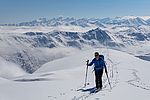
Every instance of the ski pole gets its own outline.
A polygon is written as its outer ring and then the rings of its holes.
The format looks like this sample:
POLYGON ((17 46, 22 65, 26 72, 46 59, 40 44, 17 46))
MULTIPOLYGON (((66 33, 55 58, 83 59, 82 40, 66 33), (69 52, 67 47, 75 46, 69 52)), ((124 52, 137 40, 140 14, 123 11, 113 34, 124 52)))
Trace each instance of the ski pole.
POLYGON ((112 89, 110 82, 108 75, 108 73, 106 67, 105 68, 105 72, 108 80, 109 86, 110 84, 110 89, 112 89))
POLYGON ((86 71, 85 79, 85 83, 84 85, 86 88, 87 83, 87 79, 88 67, 89 60, 85 61, 87 62, 86 71))

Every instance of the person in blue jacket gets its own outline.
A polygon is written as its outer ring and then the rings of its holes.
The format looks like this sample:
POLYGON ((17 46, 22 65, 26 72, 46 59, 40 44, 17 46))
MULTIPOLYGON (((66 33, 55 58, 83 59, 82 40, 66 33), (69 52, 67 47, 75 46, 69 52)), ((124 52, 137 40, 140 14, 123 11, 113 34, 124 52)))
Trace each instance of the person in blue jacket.
POLYGON ((94 64, 95 78, 96 88, 99 90, 103 89, 102 88, 102 81, 103 69, 105 68, 106 69, 105 61, 104 60, 104 56, 103 55, 99 55, 98 51, 97 53, 96 51, 94 55, 95 55, 95 57, 88 65, 88 66, 92 66, 94 64))

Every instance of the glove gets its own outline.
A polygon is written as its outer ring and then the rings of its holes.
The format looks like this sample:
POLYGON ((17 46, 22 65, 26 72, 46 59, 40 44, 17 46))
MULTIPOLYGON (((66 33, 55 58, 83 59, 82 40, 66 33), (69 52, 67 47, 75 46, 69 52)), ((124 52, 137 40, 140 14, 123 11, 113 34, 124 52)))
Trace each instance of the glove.
POLYGON ((88 63, 86 64, 88 67, 89 63, 89 60, 85 61, 88 63))

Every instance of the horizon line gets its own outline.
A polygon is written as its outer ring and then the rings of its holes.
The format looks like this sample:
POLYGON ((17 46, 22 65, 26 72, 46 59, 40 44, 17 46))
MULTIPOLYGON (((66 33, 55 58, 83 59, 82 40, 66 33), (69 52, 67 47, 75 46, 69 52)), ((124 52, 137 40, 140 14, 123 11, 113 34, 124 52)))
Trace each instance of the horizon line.
POLYGON ((138 16, 131 15, 123 16, 119 16, 105 17, 80 17, 66 16, 62 16, 61 14, 61 16, 49 18, 47 17, 41 17, 33 19, 26 21, 24 21, 20 22, 22 21, 12 22, 8 23, 10 22, 6 23, 0 23, 0 25, 11 24, 17 24, 27 22, 31 22, 37 20, 46 18, 44 19, 49 20, 55 19, 62 18, 64 19, 68 18, 72 19, 70 18, 79 19, 99 19, 112 18, 119 18, 128 19, 141 18, 145 20, 146 20, 150 19, 150 15, 138 16))

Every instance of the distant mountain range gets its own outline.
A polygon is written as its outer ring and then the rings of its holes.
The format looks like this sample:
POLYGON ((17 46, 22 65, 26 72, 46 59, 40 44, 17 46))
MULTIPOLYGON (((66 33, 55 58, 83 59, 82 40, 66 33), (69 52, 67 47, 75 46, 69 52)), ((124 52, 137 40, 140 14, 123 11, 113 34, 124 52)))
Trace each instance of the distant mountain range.
POLYGON ((88 18, 90 19, 84 18, 79 19, 71 18, 66 18, 60 17, 51 19, 41 18, 37 19, 39 20, 34 20, 30 22, 24 22, 16 24, 1 24, 1 26, 53 26, 66 25, 64 26, 73 25, 78 26, 87 27, 91 25, 96 25, 101 27, 105 27, 105 25, 128 25, 133 26, 146 25, 150 25, 150 16, 136 16, 138 17, 132 16, 124 16, 126 17, 122 17, 108 18, 88 18))

